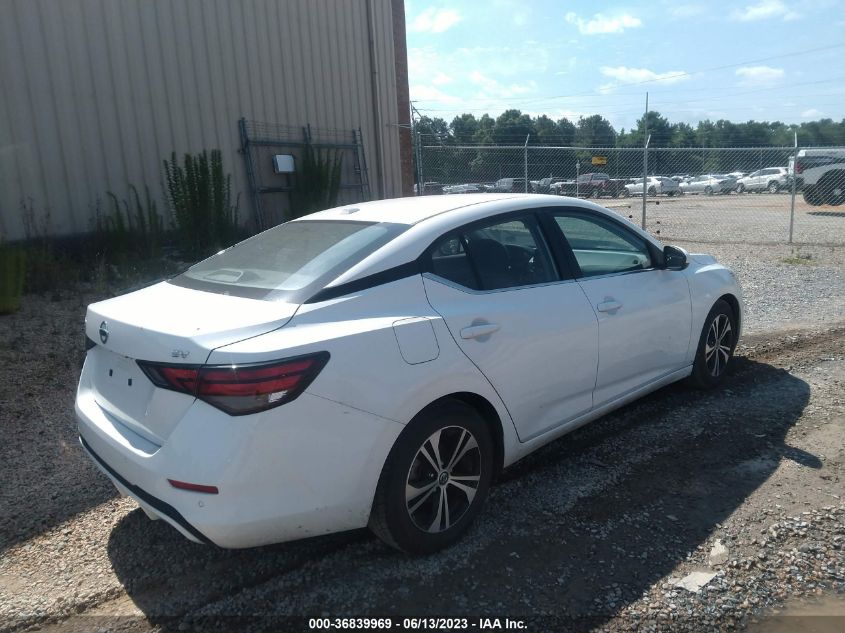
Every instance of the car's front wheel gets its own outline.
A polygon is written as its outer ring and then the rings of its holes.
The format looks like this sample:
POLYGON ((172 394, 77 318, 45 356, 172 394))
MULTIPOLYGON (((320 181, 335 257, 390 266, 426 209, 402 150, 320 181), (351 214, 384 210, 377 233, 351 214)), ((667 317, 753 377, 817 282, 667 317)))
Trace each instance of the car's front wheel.
POLYGON ((736 188, 736 192, 739 194, 741 194, 745 192, 745 186, 743 183, 739 183, 736 188))
POLYGON ((449 546, 458 540, 479 513, 486 499, 493 476, 494 448, 487 425, 475 409, 458 399, 445 399, 432 404, 412 420, 398 438, 384 466, 376 492, 369 524, 372 531, 387 544, 411 554, 428 554, 449 546))
POLYGON ((699 342, 690 380, 694 386, 704 389, 711 389, 717 386, 723 381, 726 370, 732 357, 736 346, 738 334, 735 315, 730 305, 720 298, 715 304, 706 318, 699 342))

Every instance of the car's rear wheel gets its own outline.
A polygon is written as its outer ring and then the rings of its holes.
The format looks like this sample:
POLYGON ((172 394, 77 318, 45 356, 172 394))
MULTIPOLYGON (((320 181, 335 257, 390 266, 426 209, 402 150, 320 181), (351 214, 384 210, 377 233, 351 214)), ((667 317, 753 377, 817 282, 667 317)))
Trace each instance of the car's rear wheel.
POLYGON ((704 192, 707 195, 713 195, 713 191, 712 187, 708 185, 708 186, 705 187, 704 192))
POLYGON ((724 379, 726 371, 735 349, 737 341, 737 334, 736 317, 730 305, 725 301, 721 299, 716 302, 706 318, 703 329, 701 333, 690 381, 695 386, 702 389, 711 389, 719 385, 724 379))
POLYGON ((486 499, 493 475, 494 447, 487 425, 475 409, 458 399, 445 399, 431 405, 412 420, 398 438, 384 466, 376 492, 369 524, 372 531, 386 543, 400 550, 414 554, 427 554, 449 546, 458 540, 479 513, 486 499))
POLYGON ((842 205, 845 201, 845 171, 833 171, 827 173, 819 182, 818 188, 820 188, 824 202, 831 205, 842 205))
POLYGON ((631 194, 630 190, 628 188, 624 187, 619 191, 620 198, 621 197, 625 198, 630 196, 631 194))
POLYGON ((808 186, 803 188, 802 194, 806 203, 813 206, 820 206, 825 203, 822 195, 818 188, 813 186, 808 186))
POLYGON ((655 187, 649 187, 647 192, 649 196, 655 196, 657 195, 657 191, 655 187))
POLYGON ((776 181, 772 181, 768 184, 767 188, 768 192, 774 194, 778 192, 780 188, 778 183, 776 181))
POLYGON ((741 194, 745 192, 745 185, 741 183, 737 185, 736 190, 738 194, 741 194))

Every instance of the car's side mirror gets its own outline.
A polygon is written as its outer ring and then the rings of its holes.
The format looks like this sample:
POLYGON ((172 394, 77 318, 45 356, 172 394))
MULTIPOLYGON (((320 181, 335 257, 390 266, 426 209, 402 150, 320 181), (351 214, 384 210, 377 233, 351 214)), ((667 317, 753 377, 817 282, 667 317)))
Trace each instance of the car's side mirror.
POLYGON ((663 254, 663 268, 667 270, 683 270, 687 265, 687 255, 685 251, 677 247, 668 245, 664 247, 663 254))

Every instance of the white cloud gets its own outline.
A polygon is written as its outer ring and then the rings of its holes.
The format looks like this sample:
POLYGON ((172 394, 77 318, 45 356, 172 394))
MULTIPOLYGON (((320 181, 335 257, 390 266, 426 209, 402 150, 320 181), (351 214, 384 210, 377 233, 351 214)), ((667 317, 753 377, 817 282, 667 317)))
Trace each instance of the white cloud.
POLYGON ((522 83, 518 83, 504 84, 474 69, 469 75, 468 78, 473 85, 477 86, 480 92, 473 98, 484 99, 507 98, 524 95, 536 91, 537 86, 536 82, 532 80, 522 83))
POLYGON ((740 9, 735 9, 731 14, 731 18, 738 21, 754 21, 778 18, 785 20, 791 20, 798 19, 801 15, 791 10, 782 0, 762 0, 756 4, 748 5, 740 9))
POLYGON ((600 73, 605 76, 616 80, 616 81, 600 85, 598 91, 602 94, 608 94, 613 92, 616 88, 629 84, 633 84, 650 81, 659 81, 666 84, 671 84, 683 81, 689 79, 689 75, 681 70, 672 70, 660 73, 644 68, 629 68, 624 66, 612 67, 604 66, 600 68, 600 73))
POLYGON ((819 118, 824 116, 824 113, 815 108, 811 108, 802 112, 801 115, 802 118, 819 118))
POLYGON ((434 86, 411 84, 409 89, 410 95, 412 101, 433 101, 447 105, 457 105, 463 103, 462 99, 453 95, 444 92, 434 86))
POLYGON ((431 80, 433 84, 438 85, 443 85, 451 83, 455 80, 447 74, 437 71, 431 80))
POLYGON ((688 79, 688 75, 684 71, 678 70, 673 70, 661 73, 656 72, 645 68, 631 68, 623 66, 614 67, 604 66, 600 68, 601 74, 614 79, 621 83, 635 83, 639 82, 660 80, 667 84, 674 83, 688 79))
POLYGON ((573 12, 569 12, 565 16, 566 21, 577 26, 580 33, 586 35, 611 34, 624 32, 624 30, 642 26, 642 21, 636 17, 625 13, 611 16, 607 16, 601 13, 596 13, 588 21, 573 12))
POLYGON ((411 24, 409 30, 415 32, 421 32, 440 33, 445 31, 459 23, 462 19, 461 15, 457 10, 451 9, 439 9, 431 7, 418 14, 411 24))
POLYGON ((685 4, 675 5, 673 4, 668 7, 669 14, 677 18, 688 18, 703 15, 706 11, 706 7, 698 4, 685 4))
POLYGON ((776 82, 784 77, 785 71, 781 68, 775 68, 763 65, 758 66, 747 66, 736 69, 735 75, 741 78, 744 84, 751 85, 771 84, 776 82))

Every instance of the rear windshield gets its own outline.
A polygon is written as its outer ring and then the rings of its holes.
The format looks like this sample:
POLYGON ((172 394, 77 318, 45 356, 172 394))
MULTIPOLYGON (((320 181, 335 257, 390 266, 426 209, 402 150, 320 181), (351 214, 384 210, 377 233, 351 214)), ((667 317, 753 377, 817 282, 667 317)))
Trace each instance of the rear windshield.
POLYGON ((328 283, 403 232, 408 226, 389 223, 371 223, 350 221, 306 220, 285 223, 252 237, 193 266, 169 282, 176 285, 211 292, 251 298, 301 303, 320 290, 328 283))

